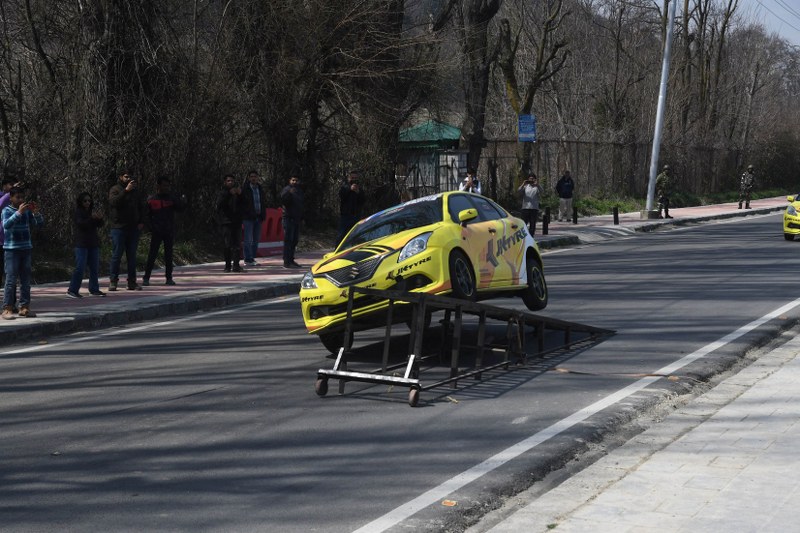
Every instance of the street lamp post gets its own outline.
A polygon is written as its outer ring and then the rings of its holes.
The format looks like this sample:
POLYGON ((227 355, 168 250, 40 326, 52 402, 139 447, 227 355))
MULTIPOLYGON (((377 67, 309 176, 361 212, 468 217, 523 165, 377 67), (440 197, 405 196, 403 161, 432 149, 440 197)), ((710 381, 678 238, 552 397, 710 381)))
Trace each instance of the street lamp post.
POLYGON ((654 210, 654 198, 659 156, 663 125, 664 110, 666 103, 666 96, 669 72, 669 67, 675 11, 676 0, 666 0, 669 2, 667 28, 665 39, 660 86, 651 158, 646 204, 645 210, 642 214, 642 218, 658 218, 658 210, 654 210))

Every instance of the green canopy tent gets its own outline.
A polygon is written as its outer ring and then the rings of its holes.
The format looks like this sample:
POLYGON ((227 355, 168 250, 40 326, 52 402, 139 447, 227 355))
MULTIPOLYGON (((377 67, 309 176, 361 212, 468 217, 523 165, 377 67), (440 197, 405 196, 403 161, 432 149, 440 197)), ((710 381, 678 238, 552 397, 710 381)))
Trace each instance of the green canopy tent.
POLYGON ((397 178, 403 182, 413 197, 454 189, 466 171, 466 152, 457 150, 462 133, 460 129, 451 125, 431 120, 422 123, 400 131, 399 136, 399 156, 397 178))

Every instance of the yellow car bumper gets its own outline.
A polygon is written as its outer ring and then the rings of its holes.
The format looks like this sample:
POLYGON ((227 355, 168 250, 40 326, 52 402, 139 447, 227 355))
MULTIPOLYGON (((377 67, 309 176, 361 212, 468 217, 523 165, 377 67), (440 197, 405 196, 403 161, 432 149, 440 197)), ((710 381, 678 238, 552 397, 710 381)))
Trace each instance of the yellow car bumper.
MULTIPOLYGON (((450 292, 451 286, 448 273, 447 257, 441 249, 429 248, 423 252, 398 263, 398 252, 391 253, 380 260, 373 274, 365 281, 353 284, 353 286, 385 290, 403 290, 436 294, 444 294, 450 292)), ((317 288, 303 288, 300 292, 302 314, 306 327, 310 333, 334 332, 343 328, 346 315, 349 289, 350 285, 332 276, 322 274, 314 277, 317 288)), ((355 295, 353 307, 353 318, 377 314, 388 306, 388 302, 366 295, 355 295)))

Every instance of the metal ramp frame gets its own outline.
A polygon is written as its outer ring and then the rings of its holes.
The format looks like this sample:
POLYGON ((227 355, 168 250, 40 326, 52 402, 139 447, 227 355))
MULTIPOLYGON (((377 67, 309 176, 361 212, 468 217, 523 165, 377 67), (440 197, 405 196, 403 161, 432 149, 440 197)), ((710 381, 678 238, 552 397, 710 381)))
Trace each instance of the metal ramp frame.
POLYGON ((519 367, 526 365, 528 357, 539 357, 586 342, 586 337, 573 341, 572 333, 586 333, 592 341, 612 335, 614 331, 542 316, 527 312, 502 308, 487 304, 428 294, 349 287, 343 344, 340 348, 332 369, 318 369, 315 387, 318 396, 326 396, 330 379, 339 379, 339 394, 344 394, 345 385, 348 381, 408 387, 408 404, 413 407, 418 405, 420 392, 447 385, 456 388, 459 381, 470 377, 481 381, 483 373, 499 368, 509 369, 513 363, 519 367), (354 299, 357 294, 388 300, 381 368, 367 372, 348 370, 347 354, 352 345, 354 299), (409 354, 405 363, 389 365, 390 343, 397 304, 412 306, 410 329, 409 354), (424 334, 431 312, 444 311, 441 348, 438 354, 422 356, 424 334), (420 377, 420 364, 435 358, 445 361, 448 351, 450 355, 449 377, 424 385, 420 377), (489 346, 486 342, 487 320, 506 322, 506 344, 499 346, 489 346), (463 315, 478 316, 477 346, 462 346, 463 315), (473 348, 476 352, 474 367, 462 371, 459 364, 462 348, 473 348), (563 343, 545 351, 545 330, 561 331, 564 335, 563 343), (525 350, 525 327, 534 328, 536 335, 536 351, 532 353, 525 350), (503 352, 503 361, 485 366, 483 360, 487 351, 503 352), (404 367, 403 376, 386 374, 404 367))

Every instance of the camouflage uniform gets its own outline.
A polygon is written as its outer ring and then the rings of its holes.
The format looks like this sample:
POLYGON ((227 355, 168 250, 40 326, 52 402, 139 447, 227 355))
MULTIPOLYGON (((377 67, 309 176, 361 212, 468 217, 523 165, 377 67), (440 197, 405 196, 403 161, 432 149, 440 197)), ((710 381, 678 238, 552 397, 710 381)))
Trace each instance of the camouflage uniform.
POLYGON ((750 209, 751 194, 755 183, 754 169, 752 165, 749 165, 746 171, 742 175, 740 179, 740 191, 738 208, 742 210, 742 203, 745 202, 745 208, 750 209))
POLYGON ((662 209, 664 218, 672 218, 669 214, 669 208, 670 202, 669 197, 671 190, 671 183, 672 179, 669 175, 669 166, 665 165, 661 173, 656 178, 656 194, 658 195, 659 207, 659 218, 662 218, 662 209))

